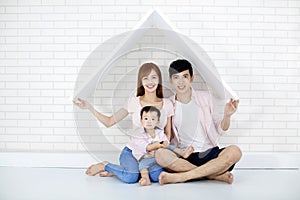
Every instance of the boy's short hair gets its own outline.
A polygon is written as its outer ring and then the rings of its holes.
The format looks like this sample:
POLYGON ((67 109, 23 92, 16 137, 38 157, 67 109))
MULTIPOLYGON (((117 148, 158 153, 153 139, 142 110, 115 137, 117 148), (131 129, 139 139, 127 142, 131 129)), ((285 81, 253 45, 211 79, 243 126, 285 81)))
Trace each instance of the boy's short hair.
POLYGON ((189 71, 190 76, 193 76, 193 70, 192 66, 190 62, 184 59, 178 59, 174 61, 170 64, 169 71, 169 76, 171 79, 172 75, 173 75, 181 72, 186 70, 190 70, 189 71))
POLYGON ((145 111, 145 113, 152 112, 156 112, 159 120, 159 117, 160 119, 161 114, 160 110, 157 108, 153 106, 146 106, 142 108, 140 114, 141 120, 142 118, 142 116, 145 111))

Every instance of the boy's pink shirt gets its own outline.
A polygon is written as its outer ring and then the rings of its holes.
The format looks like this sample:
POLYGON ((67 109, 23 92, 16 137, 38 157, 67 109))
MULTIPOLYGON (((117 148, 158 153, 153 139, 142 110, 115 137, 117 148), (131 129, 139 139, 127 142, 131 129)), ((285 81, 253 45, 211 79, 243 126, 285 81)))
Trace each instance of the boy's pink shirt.
MULTIPOLYGON (((128 102, 122 107, 127 110, 131 116, 132 117, 133 133, 142 128, 143 128, 141 123, 140 120, 140 112, 142 108, 140 101, 140 97, 134 97, 136 96, 129 98, 128 102)), ((163 130, 167 124, 167 121, 168 117, 172 117, 174 115, 174 111, 173 104, 170 100, 171 99, 163 98, 163 106, 161 110, 160 109, 161 115, 160 120, 158 125, 158 129, 159 128, 163 130)), ((127 146, 129 149, 133 149, 132 145, 131 147, 131 143, 130 141, 127 145, 127 146)))
POLYGON ((158 140, 157 138, 154 138, 154 139, 146 133, 144 129, 137 130, 132 138, 130 142, 132 147, 132 153, 137 160, 141 159, 142 157, 148 153, 146 149, 149 144, 156 142, 164 141, 168 140, 163 130, 158 128, 155 131, 156 136, 158 136, 158 140))

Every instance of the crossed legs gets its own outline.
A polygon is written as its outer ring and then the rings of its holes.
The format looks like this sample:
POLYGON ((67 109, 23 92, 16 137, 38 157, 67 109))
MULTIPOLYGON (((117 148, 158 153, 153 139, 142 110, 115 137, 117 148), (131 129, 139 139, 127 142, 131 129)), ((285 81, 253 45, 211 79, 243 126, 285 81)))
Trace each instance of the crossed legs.
POLYGON ((227 171, 231 166, 239 161, 242 155, 240 150, 236 145, 232 145, 227 147, 219 154, 217 158, 213 159, 206 163, 198 167, 194 165, 183 159, 179 158, 172 152, 165 149, 161 149, 157 151, 155 156, 158 164, 163 167, 170 170, 176 172, 180 173, 172 173, 162 172, 159 178, 160 184, 183 182, 193 179, 207 177, 205 178, 222 181, 229 183, 233 183, 233 175, 227 171))

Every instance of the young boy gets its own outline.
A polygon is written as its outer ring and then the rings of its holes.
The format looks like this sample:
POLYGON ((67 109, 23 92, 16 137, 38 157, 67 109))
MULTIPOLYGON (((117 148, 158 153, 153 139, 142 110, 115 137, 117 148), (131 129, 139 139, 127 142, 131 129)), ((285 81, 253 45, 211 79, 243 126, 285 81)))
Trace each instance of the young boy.
POLYGON ((155 151, 160 148, 167 148, 178 154, 184 158, 187 158, 194 150, 192 146, 190 146, 184 151, 174 147, 176 146, 169 145, 169 142, 163 130, 157 127, 161 113, 156 107, 150 106, 146 106, 142 108, 140 113, 141 117, 141 122, 144 129, 140 131, 142 133, 137 133, 133 141, 133 152, 132 152, 135 157, 139 162, 139 168, 141 176, 139 183, 142 187, 143 186, 151 185, 151 180, 155 182, 159 181, 153 177, 149 177, 149 171, 156 171, 160 174, 163 170, 156 162, 154 156, 155 151))

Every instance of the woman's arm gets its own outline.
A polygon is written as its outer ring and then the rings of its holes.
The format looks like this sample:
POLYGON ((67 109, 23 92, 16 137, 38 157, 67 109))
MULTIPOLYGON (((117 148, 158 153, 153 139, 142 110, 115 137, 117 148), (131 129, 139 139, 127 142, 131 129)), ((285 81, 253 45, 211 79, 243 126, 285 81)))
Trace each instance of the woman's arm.
POLYGON ((164 131, 166 135, 168 140, 170 141, 171 137, 171 133, 172 121, 172 117, 168 117, 167 119, 167 123, 164 129, 164 131))
POLYGON ((91 104, 86 101, 82 99, 78 98, 77 100, 73 102, 75 105, 82 109, 86 109, 90 110, 93 114, 101 123, 107 127, 110 127, 117 123, 123 119, 128 115, 128 111, 126 109, 122 108, 116 112, 111 116, 108 116, 104 115, 96 110, 91 104))

